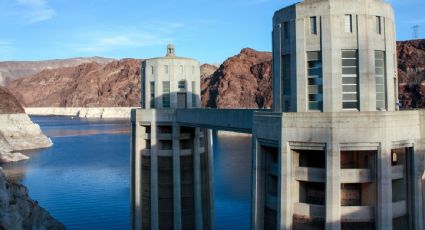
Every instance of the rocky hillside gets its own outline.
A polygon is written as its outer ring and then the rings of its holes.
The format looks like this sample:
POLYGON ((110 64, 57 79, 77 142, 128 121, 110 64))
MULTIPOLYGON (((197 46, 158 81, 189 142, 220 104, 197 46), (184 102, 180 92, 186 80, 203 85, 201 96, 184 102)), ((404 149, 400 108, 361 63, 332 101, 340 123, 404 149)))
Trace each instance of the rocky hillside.
MULTIPOLYGON (((140 96, 140 60, 132 59, 123 59, 125 60, 114 61, 104 65, 94 62, 82 64, 78 66, 44 70, 30 77, 15 80, 8 85, 8 89, 27 107, 112 107, 139 106, 140 96)), ((271 52, 259 52, 252 49, 243 49, 240 54, 230 58, 217 68, 213 65, 205 64, 201 66, 201 79, 202 105, 207 107, 230 108, 269 108, 271 104, 271 52)))
POLYGON ((249 48, 245 48, 238 54, 228 59, 211 75, 205 76, 201 79, 202 99, 202 105, 205 107, 230 108, 270 108, 272 103, 271 86, 271 52, 260 52, 249 48))
POLYGON ((420 40, 404 41, 397 43, 398 59, 398 66, 399 88, 399 97, 402 104, 404 108, 425 108, 425 39, 420 40))
POLYGON ((5 85, 11 81, 19 78, 26 77, 33 75, 43 70, 47 69, 51 69, 76 66, 85 63, 92 62, 96 62, 102 64, 107 64, 115 59, 104 58, 100 57, 91 57, 89 58, 79 58, 63 59, 40 61, 14 61, 0 62, 0 85, 5 85))
POLYGON ((64 225, 53 218, 46 210, 39 206, 38 202, 33 200, 29 197, 27 188, 14 182, 7 180, 1 168, 0 169, 0 229, 49 229, 56 230, 65 229, 64 225))
POLYGON ((0 114, 8 114, 21 113, 25 113, 25 112, 19 101, 5 88, 0 86, 0 114))
POLYGON ((94 62, 82 64, 75 67, 69 67, 50 70, 45 70, 30 77, 13 81, 8 85, 8 89, 26 106, 31 107, 116 107, 138 106, 140 99, 140 60, 134 59, 122 59, 124 60, 114 61, 104 65, 94 62))

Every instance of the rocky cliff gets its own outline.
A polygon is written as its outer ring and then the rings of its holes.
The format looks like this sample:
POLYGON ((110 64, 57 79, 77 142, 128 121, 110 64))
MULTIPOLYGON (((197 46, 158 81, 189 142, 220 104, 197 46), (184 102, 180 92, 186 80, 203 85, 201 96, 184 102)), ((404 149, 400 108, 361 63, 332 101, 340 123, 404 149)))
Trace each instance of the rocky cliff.
POLYGON ((270 108, 272 103, 271 92, 271 52, 260 52, 249 48, 245 48, 238 54, 228 59, 212 74, 208 76, 204 76, 201 80, 202 100, 203 107, 232 108, 270 108))
POLYGON ((75 67, 60 68, 51 70, 45 70, 30 77, 16 80, 12 82, 8 85, 9 90, 23 103, 25 107, 125 107, 138 106, 140 99, 140 60, 132 59, 117 60, 104 65, 94 62, 82 64, 75 67))
POLYGON ((51 140, 42 133, 40 127, 36 124, 33 123, 25 112, 20 104, 12 94, 2 87, 0 87, 0 162, 8 162, 28 159, 28 157, 16 151, 31 149, 43 148, 51 146, 52 144, 51 140))
POLYGON ((0 85, 5 85, 13 80, 15 80, 23 77, 27 77, 35 74, 43 70, 48 69, 53 69, 67 67, 71 67, 90 62, 96 62, 102 64, 107 64, 115 59, 104 58, 100 57, 90 57, 88 58, 82 58, 60 59, 55 60, 35 61, 14 61, 0 62, 0 85))
POLYGON ((398 62, 398 67, 399 89, 399 97, 403 107, 406 108, 425 108, 425 39, 420 40, 416 40, 397 42, 398 62))
POLYGON ((64 225, 56 220, 44 209, 38 205, 37 201, 34 201, 29 197, 27 188, 14 182, 8 180, 0 167, 0 229, 4 230, 11 229, 36 229, 45 230, 50 229, 54 230, 65 229, 64 225))

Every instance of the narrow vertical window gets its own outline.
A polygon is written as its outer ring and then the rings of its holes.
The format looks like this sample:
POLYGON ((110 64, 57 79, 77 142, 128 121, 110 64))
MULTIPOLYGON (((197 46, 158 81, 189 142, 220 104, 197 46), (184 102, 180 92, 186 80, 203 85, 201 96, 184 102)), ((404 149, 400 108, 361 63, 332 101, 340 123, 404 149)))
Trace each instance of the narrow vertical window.
POLYGON ((162 83, 163 89, 163 93, 162 100, 163 108, 169 108, 170 106, 170 82, 168 81, 163 81, 162 83))
POLYGON ((314 35, 318 34, 317 33, 317 20, 315 16, 314 17, 310 17, 310 33, 314 35))
POLYGON ((151 108, 155 108, 155 82, 151 81, 153 82, 150 82, 150 106, 151 108))
POLYGON ((165 65, 164 68, 164 73, 167 74, 169 73, 168 65, 165 65))
POLYGON ((195 72, 195 66, 192 66, 192 73, 194 76, 195 72))
POLYGON ((154 66, 151 66, 151 73, 153 76, 154 72, 154 66))
POLYGON ((284 29, 283 27, 284 33, 284 39, 288 39, 289 37, 289 22, 284 22, 284 29))
POLYGON ((375 18, 376 22, 376 32, 377 34, 381 34, 381 18, 380 16, 376 16, 376 20, 375 18))
POLYGON ((192 107, 197 107, 197 102, 196 87, 196 82, 194 81, 192 81, 192 93, 191 91, 192 95, 192 107))
POLYGON ((385 56, 385 51, 375 51, 375 69, 376 91, 376 109, 379 110, 385 110, 386 108, 386 74, 385 67, 386 69, 385 56))
POLYGON ((321 51, 313 51, 311 52, 307 52, 307 62, 308 71, 307 69, 308 77, 308 110, 322 110, 323 104, 323 98, 322 89, 323 91, 322 82, 322 68, 321 51))
POLYGON ((290 106, 289 104, 291 92, 291 87, 290 68, 290 55, 283 55, 282 58, 282 68, 281 75, 282 73, 281 82, 281 86, 283 98, 282 102, 283 101, 284 102, 283 107, 285 112, 291 111, 290 110, 290 106))
POLYGON ((146 64, 142 63, 141 76, 141 108, 145 109, 146 107, 145 108, 146 104, 145 106, 146 100, 146 93, 145 78, 146 72, 145 74, 146 67, 145 69, 145 65, 146 64))
POLYGON ((352 32, 352 15, 348 14, 346 15, 345 16, 345 20, 344 24, 345 32, 350 33, 352 32))
POLYGON ((357 50, 342 50, 342 109, 359 109, 358 92, 358 54, 357 50))

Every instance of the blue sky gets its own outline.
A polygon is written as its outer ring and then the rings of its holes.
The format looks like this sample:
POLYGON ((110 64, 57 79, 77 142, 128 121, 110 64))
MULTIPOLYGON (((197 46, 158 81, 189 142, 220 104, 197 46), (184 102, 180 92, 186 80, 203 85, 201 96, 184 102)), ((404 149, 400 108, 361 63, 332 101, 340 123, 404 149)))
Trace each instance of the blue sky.
MULTIPOLYGON (((164 55, 166 43, 175 43, 177 55, 196 58, 204 63, 220 63, 228 57, 235 55, 244 47, 267 51, 271 51, 271 19, 274 11, 299 1, 290 0, 154 0, 0 0, 0 61, 11 60, 38 60, 76 57, 99 56, 118 58, 146 58, 164 55)), ((391 0, 396 13, 397 29, 397 40, 412 39, 412 25, 419 25, 419 38, 425 37, 425 0, 391 0)))

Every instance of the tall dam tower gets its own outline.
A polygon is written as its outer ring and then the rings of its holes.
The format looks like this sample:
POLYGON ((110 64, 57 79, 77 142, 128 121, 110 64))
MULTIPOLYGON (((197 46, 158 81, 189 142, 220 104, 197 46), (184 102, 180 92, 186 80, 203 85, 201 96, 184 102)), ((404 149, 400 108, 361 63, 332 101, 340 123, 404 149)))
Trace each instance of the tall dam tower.
POLYGON ((423 183, 421 179, 424 169, 424 136, 423 111, 397 111, 397 68, 394 15, 391 5, 381 0, 305 0, 277 11, 273 18, 273 112, 256 112, 253 120, 254 158, 253 202, 252 229, 423 229, 423 183))
POLYGON ((176 109, 196 108, 200 107, 200 63, 193 59, 176 56, 174 45, 168 45, 166 57, 148 59, 142 62, 141 101, 141 109, 134 110, 132 114, 131 191, 131 216, 133 229, 212 229, 212 210, 213 206, 211 181, 210 179, 212 171, 211 150, 211 136, 205 129, 179 126, 176 122, 175 115, 176 109))

